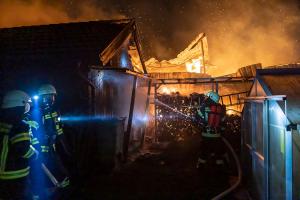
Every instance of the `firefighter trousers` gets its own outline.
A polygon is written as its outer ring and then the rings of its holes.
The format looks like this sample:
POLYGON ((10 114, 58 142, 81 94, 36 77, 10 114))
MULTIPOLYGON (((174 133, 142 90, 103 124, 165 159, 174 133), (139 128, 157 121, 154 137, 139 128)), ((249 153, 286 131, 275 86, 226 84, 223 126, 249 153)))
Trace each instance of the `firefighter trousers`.
POLYGON ((215 163, 215 165, 224 165, 225 163, 224 159, 226 152, 225 144, 224 143, 221 138, 221 137, 212 138, 208 137, 202 137, 202 139, 200 147, 200 152, 197 166, 201 165, 205 165, 212 161, 211 159, 213 159, 215 163))

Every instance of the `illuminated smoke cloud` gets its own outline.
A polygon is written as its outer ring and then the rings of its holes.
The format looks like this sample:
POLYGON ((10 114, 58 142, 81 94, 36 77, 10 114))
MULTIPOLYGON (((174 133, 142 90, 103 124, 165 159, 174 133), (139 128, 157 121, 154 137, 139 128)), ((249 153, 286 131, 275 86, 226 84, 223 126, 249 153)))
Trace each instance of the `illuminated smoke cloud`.
MULTIPOLYGON (((160 28, 162 32, 167 33, 160 36, 155 44, 157 49, 163 50, 154 53, 157 58, 165 59, 163 52, 170 54, 174 57, 192 41, 198 33, 205 32, 208 38, 208 43, 210 59, 211 64, 218 66, 221 74, 231 73, 236 71, 240 67, 247 65, 261 62, 265 66, 279 64, 300 62, 300 18, 299 1, 291 0, 282 1, 278 0, 243 0, 194 0, 180 1, 176 6, 172 6, 171 12, 163 8, 163 12, 168 12, 167 23, 172 23, 165 28, 163 23, 160 28), (173 52, 167 52, 165 47, 171 47, 173 52)), ((159 16, 154 18, 159 23, 159 16)), ((162 2, 160 6, 164 6, 162 2)))
MULTIPOLYGON (((248 0, 244 1, 232 0, 228 1, 215 1, 215 6, 220 11, 215 11, 213 16, 204 12, 204 18, 205 22, 191 22, 196 27, 202 27, 207 33, 211 63, 220 67, 222 72, 228 73, 235 72, 237 68, 242 66, 261 62, 264 66, 296 62, 300 60, 299 51, 300 15, 299 8, 296 1, 284 1, 274 0, 270 1, 258 0, 248 0)), ((202 8, 204 3, 199 0, 198 3, 202 8)), ((180 33, 184 36, 186 33, 180 33)), ((214 9, 210 7, 208 10, 214 9)))
POLYGON ((173 58, 181 51, 201 32, 206 32, 208 39, 208 44, 211 64, 217 65, 222 73, 228 73, 235 72, 239 67, 260 62, 265 66, 286 63, 300 62, 300 14, 299 6, 300 2, 296 0, 219 0, 174 0, 150 1, 132 0, 127 7, 131 9, 130 15, 137 18, 143 35, 144 47, 148 58, 155 57, 159 60, 173 58))
POLYGON ((92 1, 82 1, 78 2, 54 0, 53 1, 33 0, 0 0, 0 9, 1 13, 0 18, 0 27, 9 27, 29 25, 34 25, 56 23, 61 23, 75 21, 99 20, 110 19, 117 19, 124 18, 124 16, 113 10, 105 10, 98 6, 92 1))
POLYGON ((41 0, 0 0, 0 27, 7 27, 24 25, 53 23, 75 21, 131 17, 136 18, 140 31, 146 59, 154 56, 160 60, 173 58, 182 50, 201 32, 206 32, 208 39, 209 52, 211 64, 218 66, 222 73, 235 72, 239 67, 250 64, 262 62, 264 66, 285 63, 300 62, 300 19, 299 0, 183 0, 159 0, 155 1, 145 0, 127 0, 123 1, 115 0, 71 0, 67 1, 55 0, 51 1, 41 0))

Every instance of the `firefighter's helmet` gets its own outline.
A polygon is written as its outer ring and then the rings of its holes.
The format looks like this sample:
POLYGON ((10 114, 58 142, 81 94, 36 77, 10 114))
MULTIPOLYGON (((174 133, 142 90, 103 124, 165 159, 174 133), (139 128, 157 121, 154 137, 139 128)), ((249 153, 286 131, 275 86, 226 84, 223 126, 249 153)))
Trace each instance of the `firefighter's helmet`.
POLYGON ((9 108, 22 107, 20 106, 28 107, 31 100, 29 96, 29 95, 22 91, 18 90, 13 90, 8 92, 4 95, 1 106, 1 108, 5 109, 9 108))
POLYGON ((50 84, 45 84, 43 85, 39 88, 38 93, 39 96, 43 95, 47 95, 51 94, 55 95, 57 94, 56 90, 54 86, 50 84))
POLYGON ((218 94, 219 93, 217 93, 213 91, 208 91, 210 92, 206 93, 207 98, 208 97, 215 102, 218 103, 220 98, 218 94))

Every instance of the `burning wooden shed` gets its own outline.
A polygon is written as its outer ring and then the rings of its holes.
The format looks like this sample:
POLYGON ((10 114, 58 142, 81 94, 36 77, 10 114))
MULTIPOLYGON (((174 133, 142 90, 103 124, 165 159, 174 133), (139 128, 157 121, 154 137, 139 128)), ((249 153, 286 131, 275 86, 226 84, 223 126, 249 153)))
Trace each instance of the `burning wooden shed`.
POLYGON ((70 129, 66 132, 71 132, 70 139, 81 168, 88 165, 87 159, 95 158, 98 163, 102 160, 95 155, 105 155, 112 155, 108 160, 113 163, 115 153, 126 156, 128 150, 142 145, 145 128, 145 117, 148 105, 148 99, 150 84, 150 79, 145 75, 147 72, 144 64, 135 21, 131 19, 124 20, 97 21, 57 24, 22 27, 6 28, 0 29, 0 95, 11 89, 21 89, 33 95, 41 84, 50 83, 54 85, 58 92, 57 104, 64 118, 66 126, 70 121, 70 129), (107 139, 107 145, 93 148, 89 144, 96 144, 90 141, 107 139), (108 125, 110 118, 115 118, 111 123, 114 128, 108 125), (88 121, 83 119, 93 119, 88 121))
POLYGON ((298 64, 298 68, 287 68, 267 69, 257 70, 257 75, 249 95, 246 99, 242 120, 242 125, 243 163, 248 184, 252 194, 255 199, 300 199, 299 189, 300 185, 299 167, 300 163, 299 157, 300 151, 299 145, 300 145, 299 127, 300 121, 300 93, 298 88, 300 87, 300 69, 298 64))

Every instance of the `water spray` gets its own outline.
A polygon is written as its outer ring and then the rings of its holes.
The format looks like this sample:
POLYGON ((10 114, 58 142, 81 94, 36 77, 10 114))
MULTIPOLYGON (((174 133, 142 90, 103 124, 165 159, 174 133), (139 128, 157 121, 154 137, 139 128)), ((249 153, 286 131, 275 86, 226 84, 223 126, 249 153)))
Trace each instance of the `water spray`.
POLYGON ((173 108, 166 104, 156 99, 155 102, 156 103, 165 107, 173 111, 174 112, 175 112, 189 119, 192 119, 193 121, 194 118, 181 112, 174 108, 173 108))
MULTIPOLYGON (((238 157, 230 143, 223 137, 222 138, 222 139, 225 144, 230 151, 234 158, 238 171, 238 179, 234 185, 233 185, 229 188, 216 196, 211 199, 213 200, 218 200, 222 199, 227 195, 237 188, 241 182, 242 175, 242 171, 240 162, 238 157)), ((190 119, 194 119, 194 118, 183 113, 177 110, 158 100, 155 100, 155 104, 156 103, 165 107, 185 117, 190 119)), ((238 112, 238 111, 231 109, 227 109, 233 111, 238 112)))

